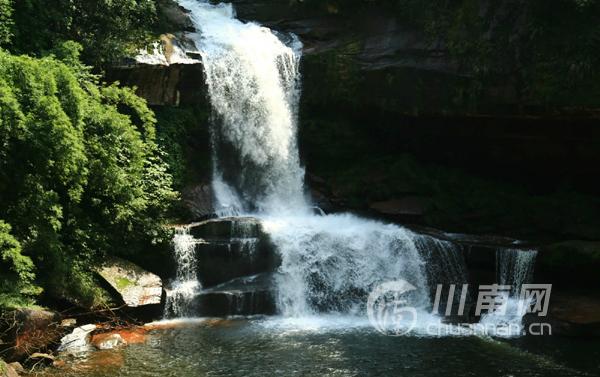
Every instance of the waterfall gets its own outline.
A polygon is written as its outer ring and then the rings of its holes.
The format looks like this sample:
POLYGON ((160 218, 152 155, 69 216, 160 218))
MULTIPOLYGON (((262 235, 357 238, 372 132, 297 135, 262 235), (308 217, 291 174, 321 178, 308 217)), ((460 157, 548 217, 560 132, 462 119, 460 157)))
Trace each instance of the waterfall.
POLYGON ((367 296, 379 284, 403 278, 418 290, 412 296, 411 304, 420 310, 430 306, 429 285, 422 253, 416 243, 419 236, 401 227, 363 219, 348 214, 319 216, 312 214, 313 210, 304 193, 304 170, 300 165, 296 134, 297 110, 300 92, 299 63, 302 45, 294 35, 280 34, 252 22, 245 23, 237 20, 231 3, 214 5, 206 1, 178 0, 179 4, 188 9, 197 32, 189 36, 200 50, 213 115, 211 132, 214 161, 213 186, 220 215, 250 214, 262 219, 264 227, 281 256, 281 263, 276 280, 278 309, 286 317, 301 317, 324 313, 364 315, 367 296))
POLYGON ((177 227, 173 242, 176 265, 176 277, 167 291, 166 300, 164 311, 164 317, 174 316, 177 317, 189 316, 193 314, 191 306, 192 300, 201 289, 201 285, 197 278, 195 250, 197 241, 189 232, 189 227, 177 227))
POLYGON ((517 297, 523 284, 531 282, 533 275, 534 262, 537 255, 537 250, 505 249, 500 249, 496 251, 496 259, 497 277, 500 285, 509 285, 512 287, 510 297, 517 297))
POLYGON ((304 170, 300 167, 296 136, 296 115, 299 97, 299 64, 301 44, 294 35, 275 35, 271 30, 254 23, 244 23, 236 19, 232 4, 213 5, 207 2, 192 0, 179 0, 180 4, 191 11, 191 19, 199 32, 190 36, 200 50, 214 119, 212 133, 215 170, 214 187, 220 210, 230 214, 252 211, 277 212, 304 210, 307 206, 304 196, 303 183, 304 170))
POLYGON ((497 312, 489 313, 482 316, 480 322, 488 327, 494 335, 509 337, 522 335, 522 320, 525 314, 524 309, 529 303, 520 297, 521 288, 523 284, 530 283, 533 277, 533 271, 537 250, 507 249, 498 249, 496 252, 496 272, 499 285, 507 285, 511 287, 510 291, 504 293, 503 300, 503 304, 497 312))

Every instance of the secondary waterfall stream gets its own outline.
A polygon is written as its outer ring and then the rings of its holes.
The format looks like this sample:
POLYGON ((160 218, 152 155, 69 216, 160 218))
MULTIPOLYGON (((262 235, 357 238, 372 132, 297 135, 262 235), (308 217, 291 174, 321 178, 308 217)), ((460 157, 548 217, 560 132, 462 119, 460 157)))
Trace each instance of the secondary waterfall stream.
POLYGON ((213 186, 217 204, 217 213, 223 215, 249 215, 260 218, 282 260, 276 276, 278 311, 286 318, 298 318, 326 314, 365 316, 366 296, 379 284, 401 278, 417 288, 410 304, 422 313, 421 319, 428 323, 432 321, 439 323, 439 318, 427 312, 431 308, 430 283, 434 269, 437 282, 461 284, 467 281, 463 262, 457 256, 456 246, 449 242, 433 241, 431 237, 421 236, 399 226, 364 219, 350 214, 316 215, 304 191, 304 171, 300 164, 297 142, 297 111, 300 93, 300 77, 299 66, 302 44, 294 35, 278 33, 252 22, 245 23, 235 18, 235 12, 231 4, 212 4, 206 1, 177 0, 189 12, 197 33, 188 34, 200 51, 213 114, 211 131, 214 163, 213 186))
POLYGON ((496 265, 498 284, 510 287, 510 291, 504 293, 502 307, 496 312, 483 315, 481 319, 481 323, 490 327, 492 334, 503 336, 513 336, 520 335, 522 331, 522 320, 525 313, 525 309, 530 303, 528 299, 520 296, 523 284, 531 283, 533 275, 534 262, 537 254, 537 250, 507 249, 500 249, 496 251, 496 265))
POLYGON ((176 278, 167 292, 164 313, 165 318, 172 316, 179 317, 192 315, 191 309, 189 303, 201 288, 200 282, 197 280, 195 250, 196 241, 189 233, 189 227, 178 227, 175 231, 176 233, 173 242, 175 256, 177 264, 176 278))

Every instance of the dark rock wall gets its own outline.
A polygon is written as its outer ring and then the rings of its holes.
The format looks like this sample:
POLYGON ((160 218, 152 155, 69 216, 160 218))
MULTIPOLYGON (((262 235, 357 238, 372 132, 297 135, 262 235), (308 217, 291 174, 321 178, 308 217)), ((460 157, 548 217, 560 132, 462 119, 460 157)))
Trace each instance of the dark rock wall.
MULTIPOLYGON (((597 108, 600 83, 586 66, 597 61, 596 36, 598 9, 594 4, 576 6, 569 0, 544 5, 539 1, 506 0, 498 1, 340 1, 238 0, 233 2, 241 20, 256 20, 282 32, 295 32, 305 45, 302 67, 303 96, 300 111, 300 149, 314 197, 329 210, 349 208, 383 216, 390 220, 419 223, 455 231, 502 234, 545 241, 576 239, 599 240, 600 188, 596 178, 600 172, 600 140, 597 108)), ((137 87, 140 94, 159 107, 207 107, 201 64, 190 65, 152 66, 137 65, 117 68, 108 73, 108 79, 137 87)), ((210 162, 193 166, 208 172, 180 171, 181 177, 199 177, 185 182, 187 194, 199 191, 193 188, 206 183, 210 162)), ((188 133, 184 141, 209 160, 208 132, 188 133)), ((186 29, 185 12, 172 6, 162 14, 175 19, 167 24, 186 29)), ((176 111, 168 111, 159 118, 159 130, 178 116, 176 111)), ((197 126, 207 128, 208 116, 203 112, 197 126)), ((192 209, 197 219, 203 217, 196 207, 192 209)))

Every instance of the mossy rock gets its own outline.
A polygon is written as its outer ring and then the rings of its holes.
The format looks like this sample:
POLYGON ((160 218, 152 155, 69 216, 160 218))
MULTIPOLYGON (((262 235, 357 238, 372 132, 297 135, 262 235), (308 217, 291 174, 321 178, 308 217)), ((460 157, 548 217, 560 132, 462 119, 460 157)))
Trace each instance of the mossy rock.
POLYGON ((108 283, 128 307, 135 307, 156 304, 160 304, 162 296, 162 280, 157 276, 145 270, 133 263, 122 259, 113 257, 106 261, 97 271, 98 275, 108 283))

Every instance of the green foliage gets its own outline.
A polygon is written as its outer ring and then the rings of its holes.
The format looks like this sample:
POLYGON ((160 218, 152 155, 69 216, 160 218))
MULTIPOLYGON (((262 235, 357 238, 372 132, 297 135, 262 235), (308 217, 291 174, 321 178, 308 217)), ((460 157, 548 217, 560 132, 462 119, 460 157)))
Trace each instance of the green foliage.
POLYGON ((209 116, 209 110, 201 107, 162 107, 156 109, 157 125, 157 137, 158 143, 165 148, 165 160, 168 166, 169 172, 173 177, 174 185, 179 190, 191 182, 201 182, 210 179, 205 175, 210 174, 211 168, 210 162, 211 158, 210 151, 203 146, 199 148, 190 142, 194 140, 209 140, 208 130, 209 116))
POLYGON ((21 245, 14 237, 11 233, 11 227, 1 219, 0 222, 0 307, 5 308, 11 308, 31 305, 35 296, 42 292, 33 282, 35 278, 33 261, 27 256, 23 255, 21 245))
POLYGON ((12 6, 12 0, 0 0, 0 46, 7 44, 10 40, 12 36, 12 25, 13 27, 12 18, 13 9, 12 6))
POLYGON ((77 59, 78 45, 66 42, 46 58, 16 57, 0 51, 0 212, 13 227, 13 234, 36 265, 45 267, 38 269, 38 278, 52 293, 70 297, 74 301, 97 304, 102 301, 89 270, 97 258, 108 252, 115 254, 139 253, 152 243, 160 242, 169 236, 163 226, 166 212, 176 196, 172 189, 172 179, 163 160, 163 153, 155 142, 155 119, 153 113, 131 89, 99 85, 96 78, 77 59))
POLYGON ((141 45, 149 36, 149 31, 156 20, 155 0, 98 0, 94 1, 84 0, 19 0, 14 3, 14 35, 12 43, 12 50, 19 53, 29 53, 38 54, 56 47, 61 41, 76 40, 84 46, 83 57, 84 61, 96 65, 106 63, 132 52, 136 45, 141 45))

